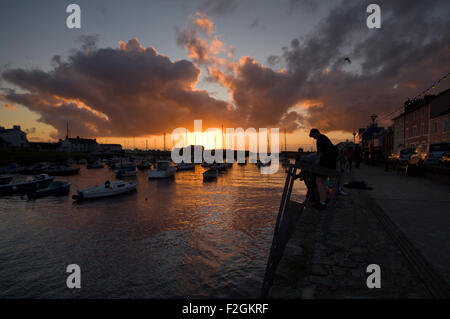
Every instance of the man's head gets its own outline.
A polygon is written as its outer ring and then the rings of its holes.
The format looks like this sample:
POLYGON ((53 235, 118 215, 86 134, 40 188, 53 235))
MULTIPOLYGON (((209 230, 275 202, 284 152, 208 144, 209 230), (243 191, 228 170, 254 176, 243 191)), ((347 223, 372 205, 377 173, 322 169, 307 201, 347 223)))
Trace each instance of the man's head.
POLYGON ((320 135, 320 131, 318 129, 314 128, 312 129, 311 130, 309 134, 309 137, 311 137, 315 139, 318 139, 316 138, 320 135))

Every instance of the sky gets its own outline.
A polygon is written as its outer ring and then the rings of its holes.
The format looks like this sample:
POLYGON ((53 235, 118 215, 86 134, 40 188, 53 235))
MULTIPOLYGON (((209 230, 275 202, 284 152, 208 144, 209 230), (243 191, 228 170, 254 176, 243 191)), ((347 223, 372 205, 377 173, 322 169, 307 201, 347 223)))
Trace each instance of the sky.
MULTIPOLYGON (((162 147, 164 133, 168 134, 178 127, 192 129, 194 120, 202 120, 204 129, 209 127, 244 128, 279 128, 282 145, 287 130, 287 149, 310 148, 315 142, 308 137, 309 129, 316 127, 337 142, 353 138, 352 132, 369 124, 371 114, 377 114, 381 125, 389 125, 392 111, 400 108, 407 99, 413 97, 449 72, 450 40, 449 2, 444 0, 415 0, 375 1, 381 7, 381 29, 368 29, 366 6, 374 1, 354 0, 280 0, 264 1, 258 0, 74 1, 17 1, 3 1, 0 17, 0 126, 20 125, 32 141, 54 141, 65 136, 68 121, 71 136, 96 137, 100 142, 119 143, 126 147, 162 147), (81 8, 81 29, 69 29, 66 25, 66 6, 76 2, 81 8)), ((450 81, 443 81, 430 92, 435 94, 448 88, 450 81)))

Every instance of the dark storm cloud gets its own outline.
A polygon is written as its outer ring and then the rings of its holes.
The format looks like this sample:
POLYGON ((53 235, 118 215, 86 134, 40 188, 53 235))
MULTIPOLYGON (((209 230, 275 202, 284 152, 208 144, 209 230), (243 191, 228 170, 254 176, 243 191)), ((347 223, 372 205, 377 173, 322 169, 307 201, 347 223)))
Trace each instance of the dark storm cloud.
MULTIPOLYGON (((450 3, 445 1, 403 1, 378 1, 382 12, 382 29, 367 29, 366 24, 366 8, 369 2, 344 1, 334 8, 314 32, 301 39, 294 39, 288 48, 283 48, 282 55, 269 57, 269 65, 276 66, 282 64, 287 71, 288 76, 298 78, 300 83, 306 76, 307 80, 299 87, 301 100, 307 100, 306 125, 319 127, 325 130, 337 130, 352 131, 368 122, 371 113, 382 115, 402 106, 403 102, 409 97, 415 96, 422 89, 427 87, 450 69, 449 60, 450 53, 449 20, 445 12, 450 12, 450 3), (351 65, 344 60, 348 56, 352 60, 351 65)), ((439 90, 448 89, 448 84, 439 90)))
POLYGON ((312 11, 316 10, 319 4, 319 1, 317 0, 289 0, 289 10, 290 12, 296 9, 298 9, 312 11))
POLYGON ((84 51, 88 50, 92 50, 96 49, 97 44, 99 40, 99 36, 97 35, 80 35, 77 40, 78 43, 81 43, 81 49, 84 51))
POLYGON ((239 61, 231 60, 224 62, 211 53, 207 44, 196 30, 195 24, 184 31, 185 38, 178 43, 184 45, 193 60, 206 66, 210 79, 227 87, 240 120, 250 126, 288 125, 291 129, 305 126, 316 126, 325 131, 335 130, 354 131, 357 127, 366 123, 372 113, 383 115, 395 108, 399 108, 407 98, 416 95, 420 88, 426 87, 448 71, 449 67, 450 45, 449 37, 450 23, 445 13, 449 11, 450 3, 438 0, 410 2, 406 0, 378 2, 382 9, 382 29, 368 29, 366 25, 368 1, 343 1, 335 5, 324 20, 320 22, 315 30, 305 37, 292 40, 289 46, 282 49, 282 55, 268 57, 269 68, 248 57, 242 57, 239 61), (280 67, 281 71, 276 71, 273 67, 280 67))
POLYGON ((203 12, 205 12, 213 16, 222 16, 227 15, 232 13, 237 9, 238 5, 238 4, 237 0, 203 0, 200 5, 198 9, 199 10, 203 12))
MULTIPOLYGON (((53 125, 63 136, 67 119, 80 136, 137 136, 145 134, 158 134, 176 127, 191 125, 194 119, 202 119, 207 127, 223 124, 227 127, 279 127, 291 131, 306 126, 314 126, 324 131, 339 130, 351 132, 368 122, 372 113, 382 115, 402 106, 405 100, 416 95, 450 70, 450 22, 446 14, 450 11, 450 2, 442 0, 395 1, 379 0, 382 12, 382 29, 368 29, 366 25, 368 1, 344 1, 334 4, 327 15, 309 35, 294 39, 276 56, 268 57, 269 66, 265 66, 251 57, 235 58, 233 46, 227 46, 219 40, 212 20, 202 13, 195 13, 184 30, 177 30, 177 43, 185 48, 193 62, 183 60, 174 62, 151 47, 143 48, 136 39, 120 44, 118 49, 98 49, 89 45, 75 52, 66 59, 53 58, 54 69, 49 72, 38 70, 10 69, 3 72, 3 77, 26 93, 7 92, 0 97, 7 102, 24 105, 41 115, 40 121, 53 125), (201 72, 200 66, 207 72, 207 79, 219 83, 228 89, 232 104, 215 99, 207 92, 194 89, 201 72)), ((446 89, 449 85, 444 83, 435 93, 446 89)))
POLYGON ((62 62, 51 71, 13 69, 3 72, 3 78, 28 92, 24 93, 9 92, 3 95, 2 99, 23 105, 41 115, 39 121, 55 126, 62 137, 66 121, 69 120, 73 133, 82 136, 138 136, 146 134, 158 134, 170 129, 192 124, 194 119, 202 119, 206 124, 217 123, 216 116, 226 120, 227 114, 227 103, 211 98, 207 92, 194 89, 200 73, 198 67, 186 60, 173 62, 167 57, 159 54, 151 47, 143 48, 135 38, 125 43, 121 42, 118 49, 107 48, 88 51, 79 51, 70 56, 67 62, 62 62))

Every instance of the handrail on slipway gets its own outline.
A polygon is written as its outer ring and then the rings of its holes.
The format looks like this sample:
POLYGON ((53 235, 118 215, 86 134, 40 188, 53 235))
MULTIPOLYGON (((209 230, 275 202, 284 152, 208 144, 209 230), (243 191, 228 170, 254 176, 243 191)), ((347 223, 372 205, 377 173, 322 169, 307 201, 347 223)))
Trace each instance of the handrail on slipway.
POLYGON ((332 197, 329 204, 326 208, 321 241, 325 242, 327 238, 333 215, 334 207, 341 181, 341 175, 336 170, 320 167, 320 166, 304 162, 297 158, 295 164, 289 164, 284 188, 274 230, 273 238, 270 250, 261 292, 261 297, 266 298, 270 289, 273 284, 276 269, 283 255, 285 247, 291 236, 297 222, 303 211, 304 205, 290 200, 295 179, 299 178, 301 174, 297 174, 297 170, 306 171, 312 173, 335 178, 334 189, 332 197))

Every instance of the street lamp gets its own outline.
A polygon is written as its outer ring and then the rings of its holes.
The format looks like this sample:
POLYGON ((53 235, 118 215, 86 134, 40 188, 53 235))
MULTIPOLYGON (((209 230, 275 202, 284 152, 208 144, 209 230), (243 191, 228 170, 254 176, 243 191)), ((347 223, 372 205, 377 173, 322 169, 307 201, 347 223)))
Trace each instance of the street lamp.
POLYGON ((355 131, 351 134, 353 135, 354 143, 355 144, 356 144, 355 141, 355 137, 357 133, 355 131))

